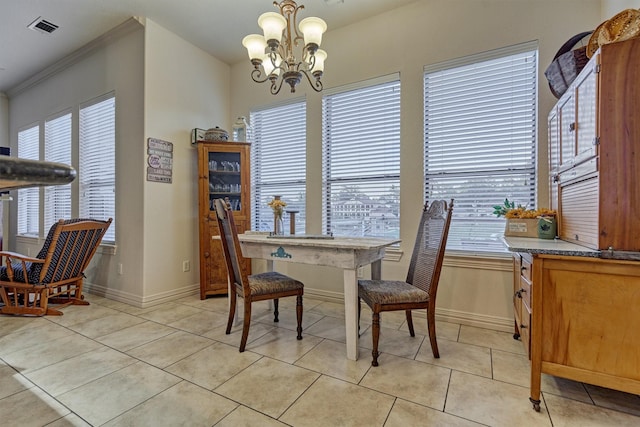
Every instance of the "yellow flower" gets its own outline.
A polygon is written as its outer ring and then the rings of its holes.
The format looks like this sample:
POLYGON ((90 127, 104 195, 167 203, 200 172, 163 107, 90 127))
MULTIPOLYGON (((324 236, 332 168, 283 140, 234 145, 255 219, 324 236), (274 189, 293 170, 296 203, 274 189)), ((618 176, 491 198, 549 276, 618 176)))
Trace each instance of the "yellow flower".
POLYGON ((269 206, 273 209, 274 214, 281 217, 283 214, 283 210, 287 205, 287 203, 282 200, 278 198, 275 198, 269 202, 268 201, 268 206, 269 206))
POLYGON ((505 214, 505 218, 514 218, 527 219, 536 218, 542 216, 555 216, 557 211, 545 208, 537 209, 530 209, 528 210, 522 207, 509 209, 505 214))

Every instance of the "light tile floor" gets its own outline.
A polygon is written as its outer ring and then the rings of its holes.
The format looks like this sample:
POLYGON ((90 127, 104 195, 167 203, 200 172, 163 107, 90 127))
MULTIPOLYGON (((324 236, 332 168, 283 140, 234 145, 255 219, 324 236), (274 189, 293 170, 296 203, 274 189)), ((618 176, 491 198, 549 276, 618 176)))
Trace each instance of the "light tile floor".
POLYGON ((544 375, 542 412, 533 411, 528 401, 529 365, 521 343, 512 339, 512 334, 442 322, 437 323, 441 359, 433 359, 423 315, 415 314, 416 338, 409 337, 402 313, 385 313, 382 323, 380 367, 370 366, 370 311, 362 311, 359 361, 348 361, 345 356, 343 306, 305 297, 304 340, 295 340, 294 298, 280 300, 280 322, 274 325, 266 304, 256 306, 246 352, 238 353, 241 326, 234 326, 231 335, 225 335, 227 298, 212 298, 202 301, 196 296, 144 309, 88 294, 91 305, 66 307, 62 317, 29 318, 0 315, 0 425, 5 426, 287 426, 525 426, 640 426, 640 397, 544 375))

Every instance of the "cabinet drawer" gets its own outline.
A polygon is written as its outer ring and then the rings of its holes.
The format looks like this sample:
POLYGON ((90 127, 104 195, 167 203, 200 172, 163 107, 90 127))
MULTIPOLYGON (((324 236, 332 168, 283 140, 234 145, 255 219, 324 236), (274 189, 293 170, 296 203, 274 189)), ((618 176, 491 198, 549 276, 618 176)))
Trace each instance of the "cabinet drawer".
POLYGON ((520 272, 520 276, 530 282, 531 282, 531 261, 528 257, 523 255, 520 259, 520 264, 519 268, 520 272))
POLYGON ((592 158, 558 174, 558 183, 561 185, 567 184, 567 183, 578 179, 586 176, 587 175, 598 171, 598 162, 597 158, 592 158))
MULTIPOLYGON (((520 283, 520 288, 518 291, 520 294, 520 298, 526 306, 527 311, 531 311, 531 282, 521 276, 520 283)), ((523 313, 523 315, 527 313, 523 313)))
POLYGON ((529 360, 531 358, 530 351, 530 326, 531 314, 523 303, 520 321, 518 325, 518 329, 520 333, 522 343, 523 343, 527 353, 529 360))

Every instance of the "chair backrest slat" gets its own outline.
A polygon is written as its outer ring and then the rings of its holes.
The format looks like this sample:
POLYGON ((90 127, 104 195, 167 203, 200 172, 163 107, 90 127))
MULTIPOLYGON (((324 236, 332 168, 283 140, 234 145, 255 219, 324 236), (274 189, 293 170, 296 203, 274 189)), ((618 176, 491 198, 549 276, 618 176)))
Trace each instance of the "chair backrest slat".
POLYGON ((228 205, 223 199, 215 199, 214 203, 218 225, 220 230, 220 236, 230 282, 245 297, 250 295, 250 290, 247 275, 242 262, 243 258, 237 234, 237 229, 235 225, 233 214, 228 205))
POLYGON ((453 198, 447 207, 447 201, 437 200, 425 204, 419 226, 406 281, 423 290, 434 300, 436 292, 445 251, 447 238, 452 215, 453 203, 453 198))

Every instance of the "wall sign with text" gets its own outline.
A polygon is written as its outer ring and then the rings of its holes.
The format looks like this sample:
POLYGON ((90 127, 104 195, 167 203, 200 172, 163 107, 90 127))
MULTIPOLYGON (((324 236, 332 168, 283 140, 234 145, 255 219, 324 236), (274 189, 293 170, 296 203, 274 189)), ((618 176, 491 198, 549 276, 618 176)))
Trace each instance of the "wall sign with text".
POLYGON ((147 180, 149 181, 167 183, 172 183, 173 146, 173 143, 153 138, 148 138, 148 146, 147 151, 148 155, 147 162, 147 180))

